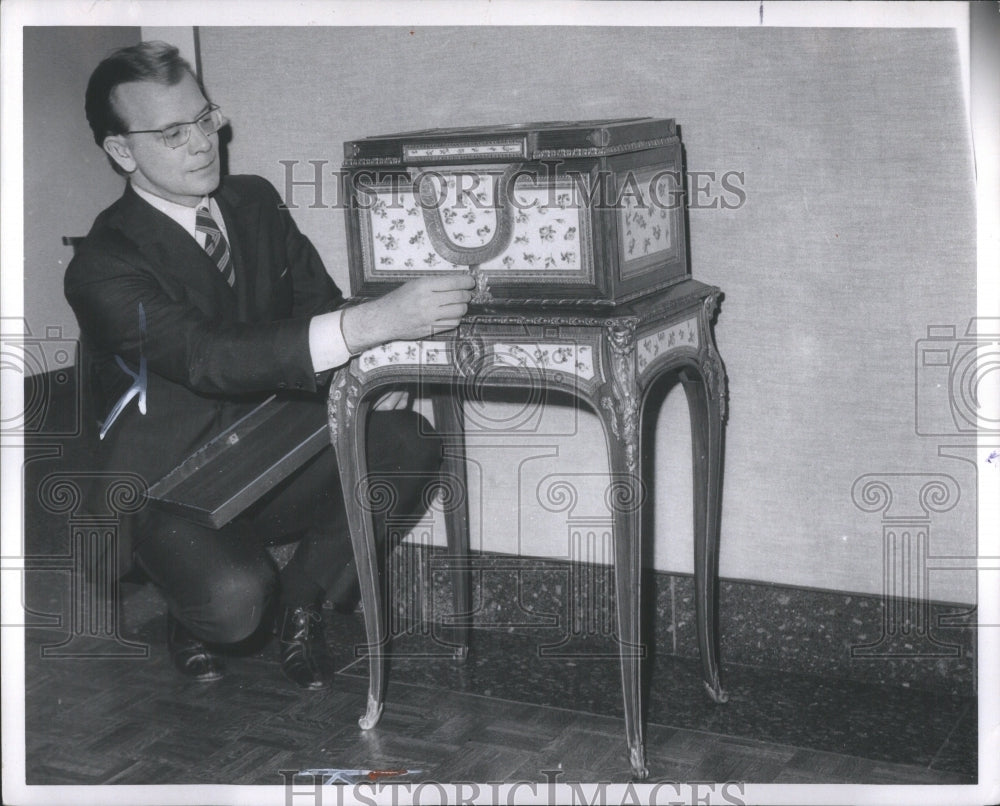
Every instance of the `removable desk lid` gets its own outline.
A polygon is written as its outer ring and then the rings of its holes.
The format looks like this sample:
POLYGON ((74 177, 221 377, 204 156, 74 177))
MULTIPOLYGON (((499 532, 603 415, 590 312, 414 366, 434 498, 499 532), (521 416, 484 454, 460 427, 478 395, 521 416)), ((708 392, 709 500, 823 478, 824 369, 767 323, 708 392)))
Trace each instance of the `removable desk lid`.
POLYGON ((646 117, 611 120, 541 122, 471 127, 430 129, 369 137, 344 143, 345 166, 350 167, 496 161, 513 161, 606 156, 654 148, 674 142, 677 136, 674 120, 646 117))
POLYGON ((163 508, 194 522, 217 529, 226 524, 330 444, 325 406, 318 402, 304 406, 304 401, 283 399, 272 396, 214 438, 149 488, 148 498, 163 508))

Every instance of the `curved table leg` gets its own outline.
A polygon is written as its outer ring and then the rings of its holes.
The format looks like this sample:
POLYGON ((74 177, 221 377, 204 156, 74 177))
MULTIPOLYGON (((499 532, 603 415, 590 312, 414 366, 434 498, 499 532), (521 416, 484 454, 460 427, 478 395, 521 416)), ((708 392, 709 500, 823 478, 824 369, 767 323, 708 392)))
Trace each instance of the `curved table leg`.
POLYGON ((383 610, 382 591, 375 539, 375 526, 367 489, 359 489, 359 484, 367 485, 366 422, 371 405, 368 399, 359 399, 359 386, 345 369, 334 379, 328 406, 331 437, 337 456, 353 550, 359 579, 364 615, 370 673, 366 712, 358 721, 362 729, 370 729, 378 723, 383 710, 385 681, 385 648, 387 640, 383 610))
POLYGON ((638 475, 613 473, 612 490, 614 533, 616 602, 619 633, 619 645, 627 741, 630 763, 636 778, 642 780, 649 776, 645 762, 641 684, 641 663, 646 653, 640 635, 641 551, 638 505, 642 498, 642 485, 638 475))
POLYGON ((647 778, 642 719, 641 662, 646 653, 640 637, 641 569, 641 514, 643 498, 643 486, 640 474, 639 393, 635 370, 635 326, 613 323, 607 328, 605 342, 610 360, 611 382, 604 387, 598 411, 603 422, 608 443, 612 483, 608 502, 612 510, 614 533, 616 603, 626 732, 630 763, 635 777, 640 780, 647 778))
POLYGON ((682 369, 681 377, 687 397, 691 421, 694 489, 694 544, 696 623, 704 685, 711 699, 718 703, 728 702, 728 694, 723 690, 719 676, 717 612, 722 466, 722 438, 723 416, 721 398, 710 386, 712 373, 721 371, 721 367, 702 367, 697 371, 682 369))
POLYGON ((460 561, 469 556, 468 495, 465 456, 464 433, 464 417, 461 398, 448 392, 435 392, 432 397, 434 420, 439 433, 445 435, 444 454, 440 471, 445 479, 458 485, 458 489, 451 492, 445 490, 446 498, 444 512, 448 550, 453 562, 452 578, 454 610, 451 628, 446 631, 449 643, 455 647, 454 654, 457 659, 464 659, 468 652, 469 621, 471 617, 472 608, 468 569, 460 561))

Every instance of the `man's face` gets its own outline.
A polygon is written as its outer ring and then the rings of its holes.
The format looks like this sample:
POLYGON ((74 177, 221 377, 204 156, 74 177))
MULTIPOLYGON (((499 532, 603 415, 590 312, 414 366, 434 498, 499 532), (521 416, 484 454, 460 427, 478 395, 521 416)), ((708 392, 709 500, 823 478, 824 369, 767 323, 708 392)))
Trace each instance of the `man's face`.
MULTIPOLYGON (((191 127, 190 139, 187 144, 174 149, 166 147, 161 136, 155 132, 112 136, 105 139, 104 148, 129 175, 134 185, 162 198, 192 207, 218 186, 220 175, 218 133, 206 136, 197 125, 191 127)), ((193 121, 208 112, 209 105, 193 77, 187 73, 175 86, 143 81, 120 84, 114 91, 112 100, 119 115, 129 130, 161 130, 175 124, 193 121)))

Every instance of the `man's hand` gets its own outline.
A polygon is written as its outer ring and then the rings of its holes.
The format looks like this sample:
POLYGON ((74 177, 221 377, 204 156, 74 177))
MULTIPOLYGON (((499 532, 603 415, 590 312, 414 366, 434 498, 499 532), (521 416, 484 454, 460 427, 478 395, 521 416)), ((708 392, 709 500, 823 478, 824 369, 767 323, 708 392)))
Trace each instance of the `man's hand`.
POLYGON ((419 339, 455 328, 465 314, 476 282, 470 273, 416 278, 408 282, 381 298, 346 309, 342 315, 341 324, 346 345, 351 352, 356 354, 372 347, 395 340, 419 339))

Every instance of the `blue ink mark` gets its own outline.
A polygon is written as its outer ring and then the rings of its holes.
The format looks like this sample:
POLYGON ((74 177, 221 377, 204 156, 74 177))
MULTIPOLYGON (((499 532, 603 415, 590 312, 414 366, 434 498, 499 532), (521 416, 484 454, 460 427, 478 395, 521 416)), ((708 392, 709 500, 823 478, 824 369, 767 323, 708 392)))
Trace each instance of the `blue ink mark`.
POLYGON ((310 775, 314 777, 322 777, 322 785, 343 784, 355 784, 367 782, 373 783, 384 778, 391 778, 423 772, 420 770, 396 769, 377 769, 373 770, 353 769, 336 769, 312 769, 299 771, 298 775, 310 775))
POLYGON ((146 332, 146 319, 143 305, 140 301, 138 308, 140 333, 139 348, 139 369, 137 373, 132 371, 119 355, 115 355, 116 362, 123 371, 133 379, 133 383, 116 403, 101 428, 99 438, 103 440, 111 427, 118 417, 133 398, 138 396, 138 407, 141 414, 146 415, 147 387, 147 369, 146 360, 143 353, 143 342, 146 332))
POLYGON ((998 467, 1000 467, 1000 451, 994 449, 986 459, 987 463, 993 464, 998 467))

